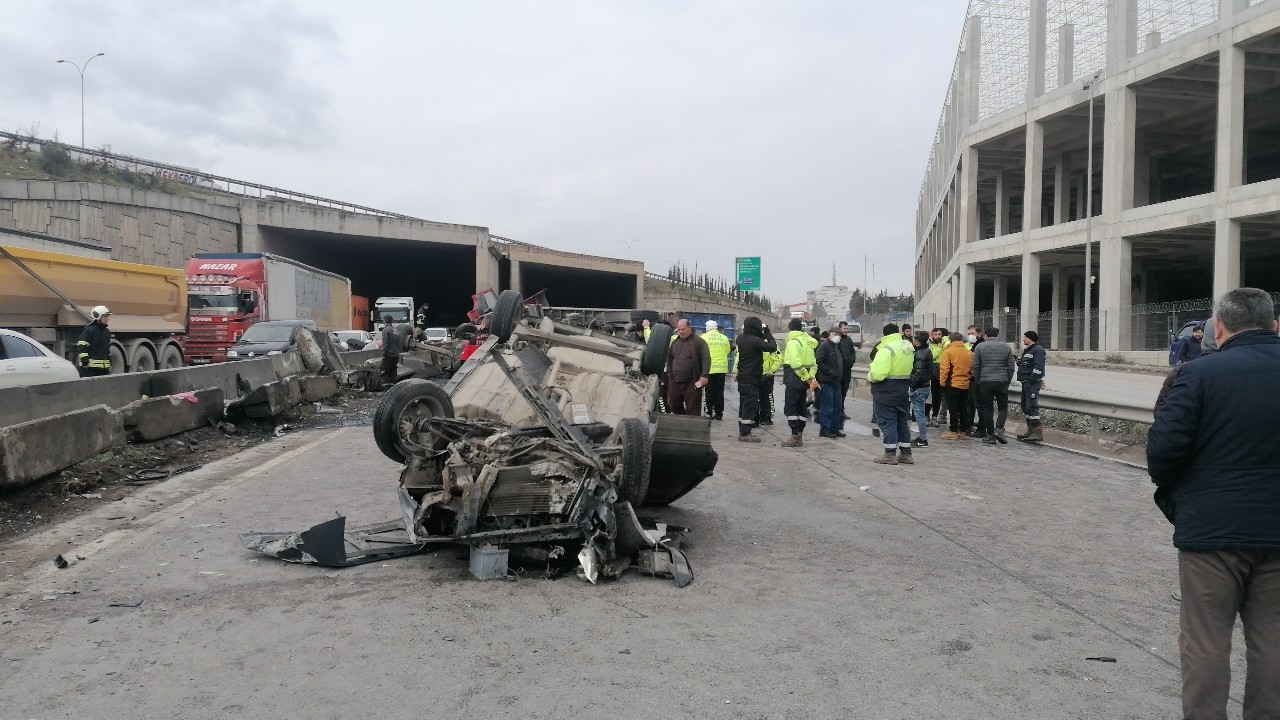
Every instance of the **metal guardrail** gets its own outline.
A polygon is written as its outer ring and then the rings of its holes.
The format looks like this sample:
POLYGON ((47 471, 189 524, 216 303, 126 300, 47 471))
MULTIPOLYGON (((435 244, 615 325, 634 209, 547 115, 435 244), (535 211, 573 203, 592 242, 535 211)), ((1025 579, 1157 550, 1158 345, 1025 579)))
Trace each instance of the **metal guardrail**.
MULTIPOLYGON (((1128 422, 1150 424, 1154 423, 1154 408, 1143 405, 1121 403, 1106 399, 1061 392, 1045 389, 1040 393, 1040 408, 1083 415, 1090 418, 1089 449, 1096 453, 1101 447, 1101 433, 1100 420, 1105 418, 1128 422)), ((859 385, 868 384, 867 376, 868 368, 864 366, 854 366, 853 376, 859 385)), ((1011 394, 1020 390, 1020 384, 1015 381, 1011 386, 1011 394)))
MULTIPOLYGON (((242 197, 255 197, 265 199, 269 197, 315 205, 337 210, 391 218, 417 220, 413 217, 370 207, 237 179, 205 173, 196 169, 113 153, 102 150, 57 143, 66 149, 69 154, 105 161, 113 166, 146 172, 166 179, 184 183, 196 188, 212 189, 242 197)), ((35 137, 0 131, 0 138, 27 145, 42 146, 56 142, 35 137)))

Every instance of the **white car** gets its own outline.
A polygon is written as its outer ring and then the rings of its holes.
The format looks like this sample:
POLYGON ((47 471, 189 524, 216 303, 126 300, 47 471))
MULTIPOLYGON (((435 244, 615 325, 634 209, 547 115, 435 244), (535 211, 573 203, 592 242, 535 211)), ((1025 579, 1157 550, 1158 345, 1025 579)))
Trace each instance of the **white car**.
POLYGON ((423 330, 423 340, 429 344, 441 345, 446 344, 450 341, 451 334, 448 328, 440 327, 428 327, 423 330))
POLYGON ((60 357, 33 339, 15 331, 0 329, 0 388, 24 386, 60 382, 79 379, 79 372, 72 363, 60 357))
POLYGON ((353 339, 364 345, 358 349, 377 349, 381 347, 381 341, 379 336, 367 331, 357 330, 343 330, 330 333, 334 341, 342 344, 353 339))

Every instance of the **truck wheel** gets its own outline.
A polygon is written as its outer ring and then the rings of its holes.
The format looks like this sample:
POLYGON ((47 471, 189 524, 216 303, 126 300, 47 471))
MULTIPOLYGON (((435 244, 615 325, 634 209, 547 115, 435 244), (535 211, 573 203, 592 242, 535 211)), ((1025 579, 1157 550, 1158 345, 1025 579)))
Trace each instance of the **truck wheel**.
POLYGON ((454 334, 454 339, 471 340, 479 331, 478 327, 474 324, 470 323, 464 323, 456 327, 454 334))
POLYGON ((127 369, 126 356, 124 347, 118 343, 112 342, 109 348, 109 354, 111 366, 109 373, 113 375, 126 373, 127 369))
POLYGON ((144 340, 135 340, 128 343, 126 350, 129 372, 147 372, 154 371, 157 367, 156 355, 151 345, 144 340))
POLYGON ((649 487, 652 458, 652 443, 647 423, 637 418, 624 418, 618 427, 622 452, 622 456, 618 476, 618 497, 629 502, 637 509, 642 505, 649 487))
POLYGON ((490 322, 491 333, 498 338, 499 343, 507 343, 517 324, 524 315, 524 300, 520 292, 512 290, 506 290, 500 294, 490 322))
POLYGON ((641 372, 648 376, 659 374, 664 370, 670 346, 673 329, 670 325, 656 324, 651 327, 650 337, 645 346, 641 361, 641 372))
POLYGON ((166 343, 160 355, 159 365, 160 369, 174 369, 184 367, 184 356, 181 348, 177 343, 166 343))
POLYGON ((427 380, 411 379, 396 384, 384 395, 375 412, 373 423, 375 442, 385 457, 404 464, 410 456, 431 454, 440 448, 441 441, 428 432, 420 432, 418 428, 419 421, 437 417, 454 418, 454 409, 449 395, 439 386, 427 380))

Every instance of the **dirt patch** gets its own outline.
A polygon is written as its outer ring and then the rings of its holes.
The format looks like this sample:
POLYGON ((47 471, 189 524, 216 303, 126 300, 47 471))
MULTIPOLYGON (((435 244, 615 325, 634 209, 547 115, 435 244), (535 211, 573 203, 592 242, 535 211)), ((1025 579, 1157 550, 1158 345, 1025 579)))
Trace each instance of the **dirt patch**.
POLYGON ((371 419, 382 394, 344 389, 341 395, 319 405, 305 403, 282 417, 266 420, 249 420, 219 429, 207 427, 148 443, 131 443, 114 448, 45 478, 30 486, 10 493, 0 493, 0 539, 22 535, 63 518, 99 507, 102 503, 120 500, 137 490, 168 479, 163 477, 150 483, 145 482, 148 475, 176 475, 301 429, 373 424, 371 419))

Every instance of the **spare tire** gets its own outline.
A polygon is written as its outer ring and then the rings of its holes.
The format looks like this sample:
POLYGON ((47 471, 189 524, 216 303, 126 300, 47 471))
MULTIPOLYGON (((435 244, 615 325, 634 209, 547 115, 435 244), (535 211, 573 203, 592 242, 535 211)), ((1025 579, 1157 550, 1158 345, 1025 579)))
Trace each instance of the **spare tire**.
POLYGON ((617 492, 619 499, 629 501, 636 509, 641 506, 648 492, 652 460, 652 442, 647 423, 637 418, 624 418, 617 429, 622 450, 622 455, 619 467, 617 492))
POLYGON ((500 294, 490 321, 490 330, 500 343, 506 343, 525 313, 523 296, 519 291, 507 290, 500 294))
POLYGON ((396 384, 384 395, 375 412, 373 423, 375 442, 385 456, 397 462, 404 463, 411 455, 426 455, 439 450, 441 441, 433 436, 420 434, 417 427, 419 421, 435 417, 454 418, 454 409, 448 393, 438 385, 427 380, 411 379, 396 384))
POLYGON ((641 372, 646 375, 656 375, 664 371, 672 337, 674 331, 671 326, 663 324, 656 324, 651 327, 650 336, 645 346, 641 361, 641 372))
POLYGON ((660 313, 656 311, 640 309, 635 309, 630 312, 630 320, 637 325, 641 325, 643 320, 649 320, 652 324, 656 324, 661 318, 660 313))

